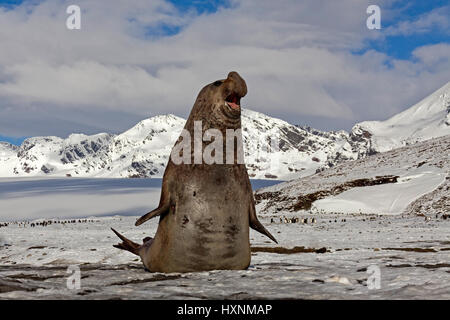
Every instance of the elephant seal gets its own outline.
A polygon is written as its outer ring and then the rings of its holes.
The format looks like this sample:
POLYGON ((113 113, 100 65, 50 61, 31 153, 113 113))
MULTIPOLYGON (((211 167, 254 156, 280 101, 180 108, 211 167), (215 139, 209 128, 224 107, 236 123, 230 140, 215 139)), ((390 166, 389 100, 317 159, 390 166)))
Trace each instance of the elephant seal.
POLYGON ((154 217, 160 216, 159 224, 154 238, 145 238, 142 245, 133 242, 112 229, 122 241, 113 247, 126 250, 140 256, 146 269, 152 272, 187 272, 226 269, 245 269, 249 266, 251 257, 249 234, 250 227, 276 241, 259 221, 256 215, 253 193, 246 167, 243 161, 243 150, 241 128, 241 114, 240 99, 246 95, 247 89, 246 83, 237 72, 229 72, 227 79, 216 81, 204 87, 199 93, 182 133, 174 146, 163 176, 161 195, 158 208, 144 215, 135 222, 137 226, 154 217), (219 156, 219 160, 212 163, 198 160, 198 151, 205 153, 210 143, 217 142, 219 133, 227 137, 227 143, 212 152, 213 156, 219 156), (211 130, 216 134, 213 142, 203 141, 211 130), (181 156, 185 160, 180 163, 174 160, 181 156), (228 161, 220 161, 221 151, 223 156, 228 161), (230 139, 228 135, 231 131, 235 134, 230 139), (228 145, 232 139, 232 150, 228 145), (194 130, 201 128, 200 134, 194 130), (189 136, 194 138, 189 141, 189 136))

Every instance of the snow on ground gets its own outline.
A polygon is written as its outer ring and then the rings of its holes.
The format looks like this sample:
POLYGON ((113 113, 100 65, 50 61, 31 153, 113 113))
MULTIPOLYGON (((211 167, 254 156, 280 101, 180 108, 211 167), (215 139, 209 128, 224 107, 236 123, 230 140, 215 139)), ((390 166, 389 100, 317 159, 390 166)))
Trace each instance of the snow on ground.
POLYGON ((316 174, 261 189, 256 191, 257 209, 260 214, 272 214, 282 211, 297 211, 322 210, 329 213, 337 212, 390 214, 408 214, 412 213, 429 215, 450 213, 450 152, 450 134, 443 137, 432 139, 387 152, 377 154, 353 161, 349 161, 316 174), (383 184, 374 184, 377 179, 383 184), (388 182, 390 175, 394 180, 388 182), (386 181, 381 182, 383 176, 386 181))
POLYGON ((295 223, 285 224, 276 219, 272 224, 268 217, 261 219, 263 224, 277 237, 279 245, 275 245, 258 233, 251 231, 252 261, 248 270, 238 271, 216 271, 181 274, 177 273, 167 274, 145 272, 139 259, 132 254, 112 247, 119 240, 109 229, 113 227, 137 242, 156 231, 157 221, 153 220, 139 227, 134 227, 135 217, 99 217, 87 222, 59 224, 34 227, 15 224, 0 228, 2 240, 0 247, 0 299, 176 299, 280 299, 295 298, 318 299, 450 299, 450 220, 434 219, 427 221, 422 217, 339 215, 315 215, 307 214, 298 218, 308 218, 308 224, 295 223), (71 273, 67 273, 68 265, 78 265, 81 270, 81 289, 69 290, 66 284, 71 273), (381 274, 380 289, 369 289, 367 283, 371 266, 379 267, 381 274), (310 223, 312 217, 316 218, 316 223, 310 223))
POLYGON ((353 188, 340 194, 315 201, 312 206, 312 210, 317 210, 322 212, 355 213, 364 213, 401 214, 410 203, 435 189, 445 181, 446 175, 438 170, 420 170, 424 172, 408 175, 399 178, 397 183, 370 186, 353 188))
MULTIPOLYGON (((258 210, 261 221, 278 240, 278 246, 257 232, 251 231, 252 261, 248 270, 163 274, 145 272, 138 258, 130 253, 113 248, 119 239, 110 231, 111 226, 136 242, 147 236, 153 236, 157 227, 157 218, 139 227, 133 226, 137 216, 156 206, 159 197, 160 179, 0 179, 0 299, 114 299, 186 299, 291 299, 450 299, 450 269, 449 168, 450 135, 345 164, 308 177, 261 189, 255 195, 259 199, 258 210), (357 200, 365 204, 364 214, 327 213, 323 210, 288 210, 293 201, 305 200, 298 194, 321 195, 323 191, 326 197, 312 201, 313 205, 340 199, 346 209, 357 200), (81 289, 67 289, 67 267, 74 264, 81 268, 81 289), (379 268, 381 275, 380 289, 368 288, 371 268, 379 268), (377 204, 384 213, 397 213, 402 211, 402 215, 375 215, 369 213, 377 204), (426 216, 408 215, 407 209, 420 214, 426 208, 426 216), (51 219, 52 224, 31 226, 51 219), (371 181, 383 183, 366 186, 371 181), (293 219, 298 223, 283 223, 293 219), (327 194, 331 190, 338 194, 327 194)), ((265 181, 253 183, 254 189, 265 186, 265 181)))

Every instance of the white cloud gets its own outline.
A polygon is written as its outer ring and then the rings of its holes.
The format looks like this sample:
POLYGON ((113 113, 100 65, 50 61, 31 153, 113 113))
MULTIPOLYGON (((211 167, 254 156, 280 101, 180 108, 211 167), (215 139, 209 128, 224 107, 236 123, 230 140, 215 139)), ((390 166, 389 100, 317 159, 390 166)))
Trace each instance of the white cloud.
POLYGON ((298 123, 304 117, 325 117, 350 123, 365 119, 381 119, 396 113, 448 81, 449 65, 448 45, 424 47, 416 50, 413 61, 395 61, 383 54, 371 51, 363 55, 354 55, 349 52, 363 47, 366 40, 381 37, 381 33, 367 30, 365 22, 368 1, 330 1, 326 4, 315 1, 234 1, 231 8, 223 8, 213 14, 196 15, 191 12, 183 14, 165 1, 113 1, 76 1, 82 10, 82 31, 69 31, 65 27, 67 1, 48 0, 36 5, 22 5, 13 10, 0 10, 0 117, 0 133, 5 135, 20 131, 20 135, 50 134, 63 135, 73 131, 111 131, 133 125, 132 121, 151 115, 170 112, 184 117, 188 114, 198 92, 203 85, 225 76, 231 69, 240 72, 248 84, 250 94, 242 101, 245 106, 298 123), (165 25, 183 27, 178 35, 157 38, 147 35, 148 30, 154 31, 165 25), (19 119, 24 113, 28 115, 20 122, 7 120, 19 119))

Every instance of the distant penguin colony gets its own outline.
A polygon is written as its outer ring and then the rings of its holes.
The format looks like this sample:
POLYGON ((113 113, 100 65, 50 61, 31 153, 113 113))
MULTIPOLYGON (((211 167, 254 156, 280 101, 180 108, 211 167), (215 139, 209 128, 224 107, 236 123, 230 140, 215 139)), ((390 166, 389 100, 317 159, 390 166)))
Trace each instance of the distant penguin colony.
MULTIPOLYGON (((317 220, 316 218, 307 218, 302 218, 296 217, 288 218, 285 216, 279 217, 279 223, 290 224, 294 223, 309 224, 314 224, 318 221, 317 220)), ((275 223, 275 220, 273 216, 271 219, 271 223, 275 223)))
POLYGON ((74 219, 70 220, 55 220, 33 221, 34 222, 26 221, 16 221, 10 222, 0 223, 0 227, 16 226, 25 228, 28 227, 34 228, 35 227, 45 227, 54 224, 59 224, 64 225, 68 224, 85 223, 89 223, 98 222, 98 220, 88 219, 74 219))
MULTIPOLYGON (((301 224, 316 224, 318 219, 314 218, 303 218, 295 217, 289 218, 283 215, 278 217, 271 217, 271 223, 276 223, 279 218, 279 223, 282 224, 300 223, 301 224)), ((445 220, 450 218, 450 214, 437 213, 435 216, 436 219, 440 219, 445 220)), ((340 219, 334 218, 336 219, 329 219, 327 223, 336 223, 340 222, 345 223, 347 222, 347 218, 338 218, 340 219)), ((428 215, 419 215, 420 217, 424 217, 424 221, 429 222, 433 220, 433 217, 428 215)), ((376 217, 361 218, 361 222, 372 221, 376 221, 376 217)), ((379 219, 383 219, 383 217, 379 217, 379 219)), ((386 222, 389 224, 391 222, 386 222)))

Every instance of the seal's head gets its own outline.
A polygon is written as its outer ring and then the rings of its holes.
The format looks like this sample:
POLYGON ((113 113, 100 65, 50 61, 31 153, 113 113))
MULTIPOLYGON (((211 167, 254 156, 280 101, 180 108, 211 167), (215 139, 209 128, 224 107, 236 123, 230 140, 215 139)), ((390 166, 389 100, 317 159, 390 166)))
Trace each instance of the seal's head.
POLYGON ((247 94, 247 87, 245 82, 237 72, 231 71, 226 79, 216 81, 207 85, 200 91, 191 114, 195 118, 192 120, 206 120, 212 124, 226 124, 228 128, 240 126, 240 120, 241 108, 240 104, 241 98, 247 94))
POLYGON ((217 87, 216 92, 217 98, 224 101, 224 106, 228 107, 233 111, 240 111, 240 99, 246 95, 247 91, 247 87, 245 82, 238 73, 233 71, 229 73, 227 79, 215 81, 215 82, 209 85, 213 87, 217 87))

